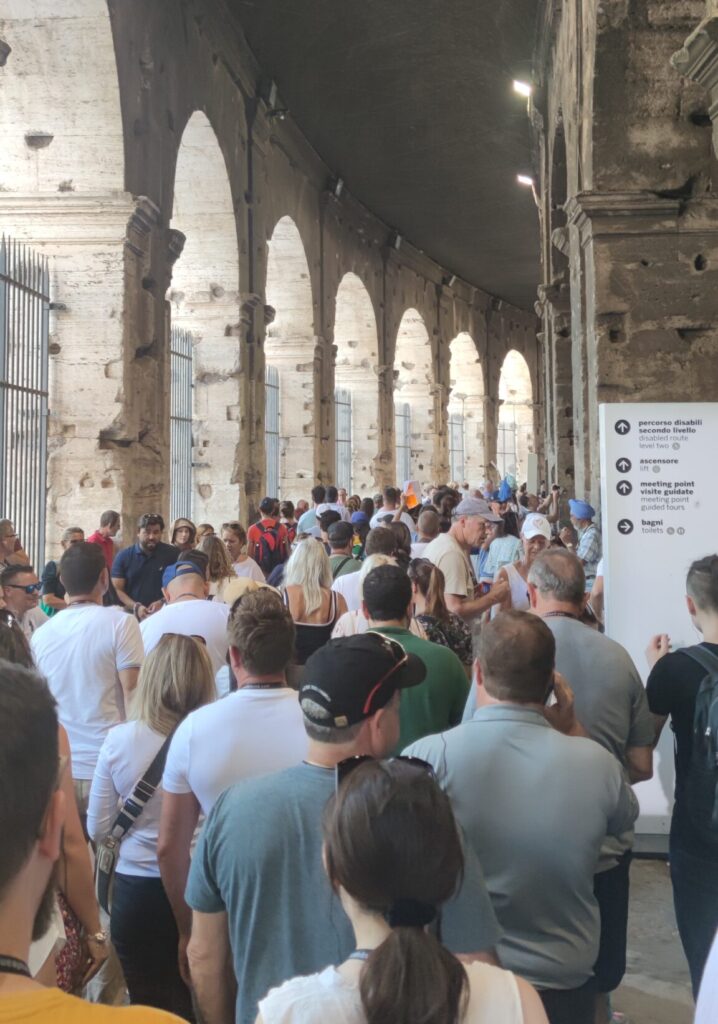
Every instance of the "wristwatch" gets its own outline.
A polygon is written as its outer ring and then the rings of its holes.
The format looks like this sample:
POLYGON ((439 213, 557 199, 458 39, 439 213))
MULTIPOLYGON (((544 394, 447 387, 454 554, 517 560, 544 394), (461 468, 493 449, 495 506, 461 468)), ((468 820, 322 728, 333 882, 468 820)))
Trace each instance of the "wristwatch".
POLYGON ((106 944, 108 940, 108 936, 106 931, 102 930, 95 933, 87 933, 86 936, 87 940, 92 941, 98 944, 106 944))

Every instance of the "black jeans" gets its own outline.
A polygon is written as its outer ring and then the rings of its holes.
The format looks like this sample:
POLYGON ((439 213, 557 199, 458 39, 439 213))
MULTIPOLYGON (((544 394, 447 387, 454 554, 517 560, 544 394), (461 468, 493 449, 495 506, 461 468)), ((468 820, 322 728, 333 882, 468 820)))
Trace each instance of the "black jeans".
POLYGON ((125 976, 131 1003, 144 1005, 164 1010, 190 1021, 194 1020, 191 996, 179 973, 178 962, 178 933, 171 907, 160 879, 115 873, 111 913, 111 937, 125 976))
POLYGON ((581 988, 566 990, 539 990, 539 994, 545 1009, 550 1024, 593 1024, 595 1012, 595 1006, 596 988, 595 979, 591 978, 581 988))
POLYGON ((626 851, 615 867, 596 875, 594 879, 594 893, 599 906, 601 923, 599 955, 594 968, 598 992, 609 993, 618 988, 625 973, 626 965, 628 912, 629 906, 629 873, 632 856, 631 851, 626 851))
POLYGON ((670 844, 670 869, 673 888, 674 907, 679 933, 690 971, 694 998, 697 996, 705 964, 718 924, 718 855, 712 858, 694 852, 677 842, 672 833, 670 844))

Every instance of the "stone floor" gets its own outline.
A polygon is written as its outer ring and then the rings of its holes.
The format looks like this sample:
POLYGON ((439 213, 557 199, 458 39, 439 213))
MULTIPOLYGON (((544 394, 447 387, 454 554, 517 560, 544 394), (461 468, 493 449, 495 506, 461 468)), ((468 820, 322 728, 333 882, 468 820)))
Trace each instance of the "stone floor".
POLYGON ((631 868, 631 899, 629 923, 627 971, 622 985, 614 995, 613 1008, 625 1014, 631 1024, 691 1024, 694 1012, 688 972, 677 931, 673 909, 668 864, 664 861, 636 859, 631 868))

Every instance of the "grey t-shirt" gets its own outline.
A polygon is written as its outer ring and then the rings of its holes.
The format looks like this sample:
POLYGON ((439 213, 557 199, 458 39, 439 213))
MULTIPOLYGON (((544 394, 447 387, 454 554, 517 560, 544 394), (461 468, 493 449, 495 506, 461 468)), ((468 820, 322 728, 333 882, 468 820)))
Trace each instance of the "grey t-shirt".
MULTIPOLYGON (((310 974, 343 961, 354 948, 353 930, 326 878, 321 859, 322 834, 321 821, 324 808, 335 787, 335 771, 303 763, 273 775, 242 781, 222 794, 214 806, 201 835, 191 867, 185 898, 192 909, 206 913, 227 912, 237 988, 236 1024, 254 1024, 258 1002, 272 988, 297 975, 310 974)), ((463 884, 458 896, 443 908, 442 939, 457 954, 495 949, 501 936, 478 861, 468 843, 463 884)))
POLYGON ((405 752, 429 761, 452 802, 454 812, 482 866, 495 911, 504 935, 497 947, 502 965, 542 988, 568 989, 581 986, 592 974, 598 951, 599 913, 593 890, 593 879, 605 835, 619 835, 634 822, 639 806, 616 760, 592 740, 565 736, 550 727, 540 712, 511 705, 494 705, 479 709, 471 720, 443 734, 416 741, 405 752))

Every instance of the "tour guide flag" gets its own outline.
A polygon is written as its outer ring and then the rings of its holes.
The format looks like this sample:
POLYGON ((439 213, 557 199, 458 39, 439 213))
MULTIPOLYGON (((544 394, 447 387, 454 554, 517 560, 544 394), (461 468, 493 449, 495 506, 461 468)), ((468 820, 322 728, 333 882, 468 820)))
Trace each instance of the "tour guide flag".
MULTIPOLYGON (((718 403, 626 403, 600 405, 602 520, 607 634, 627 648, 645 682, 649 669, 644 650, 653 634, 668 633, 674 650, 700 641, 685 604, 685 577, 691 562, 713 552, 718 491, 714 457, 715 439, 718 435, 718 403)), ((668 833, 674 785, 673 743, 671 731, 664 729, 656 754, 653 779, 635 787, 642 810, 636 831, 651 834, 668 833)))

